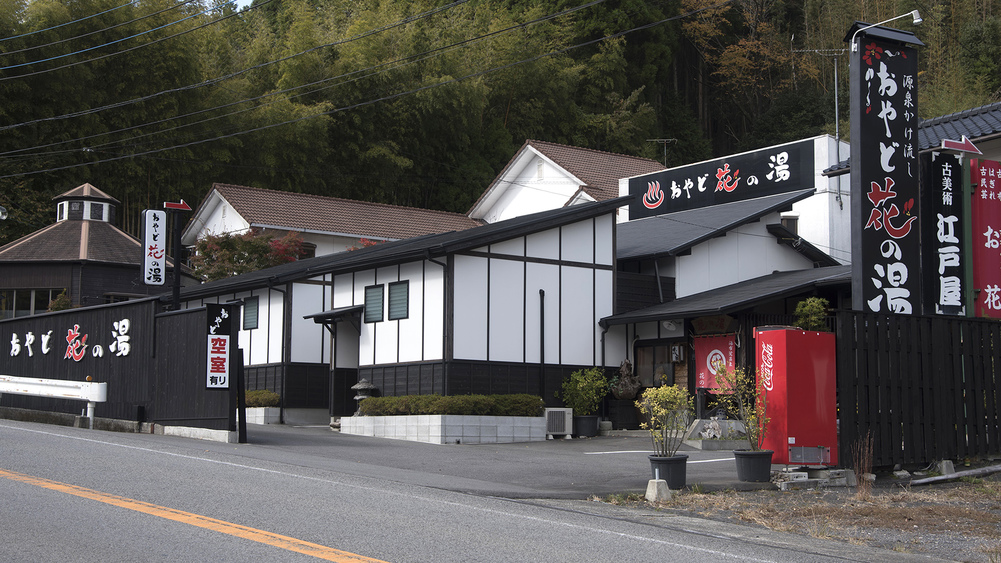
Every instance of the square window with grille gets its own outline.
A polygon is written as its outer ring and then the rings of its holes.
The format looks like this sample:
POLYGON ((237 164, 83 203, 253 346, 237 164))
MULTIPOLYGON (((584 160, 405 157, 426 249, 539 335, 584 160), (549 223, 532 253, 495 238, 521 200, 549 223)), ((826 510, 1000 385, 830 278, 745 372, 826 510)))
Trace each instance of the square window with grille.
POLYGON ((401 281, 389 284, 389 311, 388 316, 389 320, 397 320, 409 318, 409 281, 401 281))
POLYGON ((369 323, 374 323, 383 321, 384 316, 383 312, 384 306, 384 284, 365 287, 365 297, 364 322, 369 323))

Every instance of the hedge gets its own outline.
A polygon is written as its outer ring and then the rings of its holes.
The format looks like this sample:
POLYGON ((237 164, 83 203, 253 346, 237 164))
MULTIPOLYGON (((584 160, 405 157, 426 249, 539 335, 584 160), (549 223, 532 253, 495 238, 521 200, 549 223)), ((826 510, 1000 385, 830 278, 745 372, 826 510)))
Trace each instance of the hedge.
POLYGON ((541 397, 527 394, 495 395, 462 395, 444 396, 433 394, 429 395, 413 395, 390 397, 372 397, 362 400, 360 404, 360 414, 368 416, 409 415, 477 415, 538 417, 544 414, 544 403, 541 397))
POLYGON ((246 392, 246 407, 276 407, 280 406, 280 395, 269 390, 250 390, 246 392))

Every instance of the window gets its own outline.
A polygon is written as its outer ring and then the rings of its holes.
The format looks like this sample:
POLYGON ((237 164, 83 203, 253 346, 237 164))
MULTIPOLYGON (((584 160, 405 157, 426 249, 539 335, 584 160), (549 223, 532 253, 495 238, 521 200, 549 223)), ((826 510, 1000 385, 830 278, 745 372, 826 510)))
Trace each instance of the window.
POLYGON ((383 322, 383 303, 384 305, 383 284, 365 287, 365 299, 364 322, 368 323, 383 322))
POLYGON ((409 281, 402 281, 389 284, 389 307, 388 316, 389 320, 396 320, 408 318, 408 303, 409 281))
POLYGON ((259 296, 252 296, 244 299, 243 316, 243 330, 250 330, 258 328, 259 308, 259 296))
POLYGON ((61 221, 64 219, 65 215, 66 204, 65 203, 60 203, 57 207, 58 212, 57 221, 61 221))
POLYGON ((655 387, 663 384, 674 385, 674 368, 671 358, 671 347, 668 343, 655 345, 637 346, 635 350, 635 373, 640 379, 643 387, 655 387))
POLYGON ((90 214, 90 219, 95 220, 103 220, 104 212, 104 205, 97 203, 91 203, 90 206, 91 213, 90 214))

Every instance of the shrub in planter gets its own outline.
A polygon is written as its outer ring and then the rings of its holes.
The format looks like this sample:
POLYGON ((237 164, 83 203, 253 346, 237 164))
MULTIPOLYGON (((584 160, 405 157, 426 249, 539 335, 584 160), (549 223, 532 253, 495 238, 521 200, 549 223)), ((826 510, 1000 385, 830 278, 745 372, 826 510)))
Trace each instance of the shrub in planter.
POLYGON ((505 416, 541 416, 545 405, 540 397, 526 394, 502 395, 461 395, 445 396, 433 395, 413 395, 393 397, 369 397, 360 403, 360 415, 367 416, 407 415, 431 414, 442 415, 482 415, 505 416))
POLYGON ((256 407, 280 407, 280 395, 269 390, 252 390, 246 392, 246 406, 251 408, 256 407))
POLYGON ((573 415, 578 416, 592 415, 597 411, 603 399, 609 390, 609 384, 604 374, 604 370, 597 367, 573 371, 569 378, 563 381, 561 398, 566 406, 573 409, 573 415))

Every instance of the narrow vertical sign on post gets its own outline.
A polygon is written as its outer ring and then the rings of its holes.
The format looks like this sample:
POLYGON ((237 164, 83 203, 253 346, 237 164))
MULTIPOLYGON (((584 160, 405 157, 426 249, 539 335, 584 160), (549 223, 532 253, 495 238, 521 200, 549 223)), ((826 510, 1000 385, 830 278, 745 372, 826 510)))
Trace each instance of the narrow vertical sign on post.
POLYGON ((207 372, 206 387, 224 389, 230 387, 230 381, 231 329, 230 312, 227 306, 215 304, 207 304, 207 372))
POLYGON ((925 314, 965 315, 963 299, 966 282, 965 278, 966 258, 964 254, 965 235, 963 194, 962 159, 960 155, 941 152, 933 152, 922 155, 922 223, 926 226, 923 230, 923 251, 925 282, 925 314))
POLYGON ((143 256, 143 276, 145 285, 165 285, 166 241, 167 232, 166 215, 165 211, 143 210, 143 221, 144 225, 142 246, 143 256))

